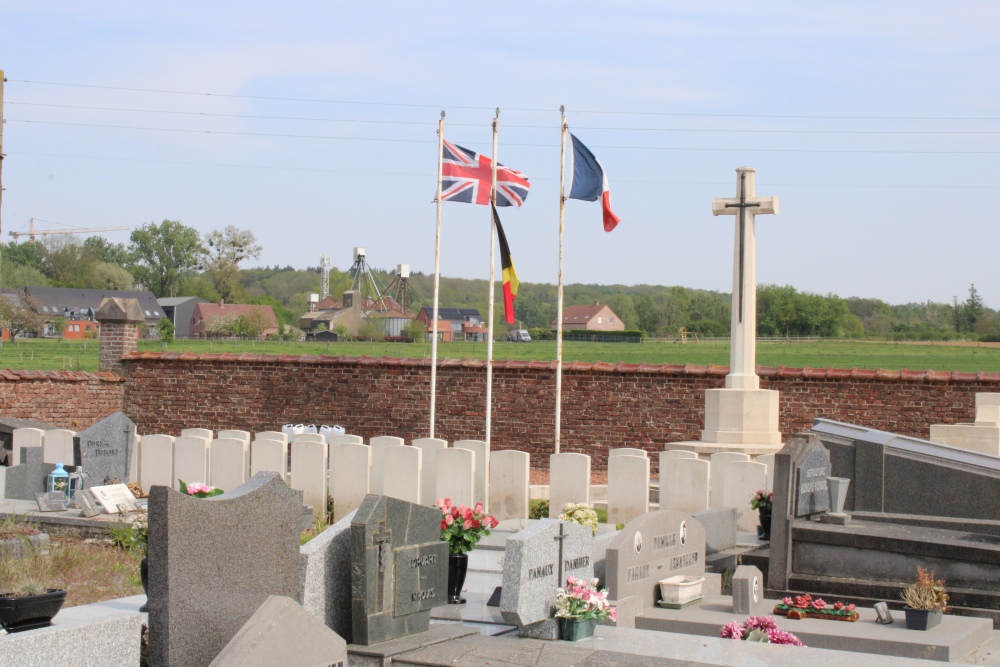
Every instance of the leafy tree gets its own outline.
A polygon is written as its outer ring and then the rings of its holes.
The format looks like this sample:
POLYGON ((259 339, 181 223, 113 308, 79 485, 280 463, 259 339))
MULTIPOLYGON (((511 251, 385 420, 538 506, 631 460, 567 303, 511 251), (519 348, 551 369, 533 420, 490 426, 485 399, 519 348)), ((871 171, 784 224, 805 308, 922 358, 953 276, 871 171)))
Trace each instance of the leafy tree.
POLYGON ((636 324, 639 329, 651 334, 658 330, 663 319, 662 314, 657 308, 651 296, 647 294, 641 294, 635 299, 634 308, 636 319, 636 324))
POLYGON ((198 267, 198 255, 202 248, 198 231, 175 220, 163 220, 161 224, 149 223, 132 232, 128 250, 134 260, 133 272, 137 280, 158 297, 176 296, 178 285, 184 273, 198 267))
POLYGON ((207 337, 216 337, 236 335, 239 327, 238 316, 234 315, 227 315, 223 316, 213 316, 205 323, 204 332, 207 337))
POLYGON ((359 328, 358 333, 358 337, 367 341, 383 341, 385 336, 375 321, 368 319, 363 322, 359 328))
POLYGON ((204 245, 201 250, 201 266, 206 272, 222 299, 231 300, 239 287, 240 270, 238 265, 245 260, 258 258, 263 248, 258 244, 252 231, 240 229, 230 224, 223 231, 215 230, 205 236, 204 245))
POLYGON ((0 328, 9 330, 12 338, 17 336, 40 331, 43 325, 43 319, 37 312, 34 300, 24 292, 20 296, 20 305, 16 304, 9 298, 0 294, 0 328))
POLYGON ((976 289, 974 284, 970 284, 968 297, 963 306, 964 318, 968 327, 972 330, 978 321, 982 318, 985 308, 982 300, 976 289))
POLYGON ((256 309, 239 316, 236 320, 233 332, 237 335, 248 338, 260 338, 263 332, 272 325, 270 318, 260 309, 256 309))
POLYGON ((175 328, 172 322, 166 317, 162 317, 157 323, 156 328, 162 341, 168 343, 173 341, 174 339, 175 328))
POLYGON ((43 242, 45 250, 42 262, 42 272, 60 287, 86 287, 86 278, 90 264, 83 252, 83 248, 78 238, 73 235, 53 235, 45 238, 43 242))
POLYGON ((423 342, 427 330, 424 324, 420 320, 414 319, 405 326, 405 335, 413 342, 423 342))
POLYGON ((117 290, 133 290, 135 283, 132 274, 120 265, 104 262, 96 262, 89 267, 87 283, 89 287, 100 289, 117 290))
POLYGON ((33 266, 17 264, 10 261, 3 261, 2 268, 2 278, 0 278, 0 286, 6 289, 19 289, 30 286, 50 286, 51 282, 42 272, 33 266))
POLYGON ((84 255, 93 260, 123 267, 129 266, 132 262, 132 256, 129 252, 124 243, 113 243, 101 236, 90 236, 83 241, 83 251, 84 255))
POLYGON ((616 294, 611 297, 608 304, 609 306, 625 325, 625 329, 629 330, 633 330, 637 327, 638 317, 636 309, 632 298, 625 294, 616 294))
POLYGON ((67 319, 61 316, 57 316, 53 321, 53 325, 58 334, 62 335, 66 329, 67 323, 67 319))

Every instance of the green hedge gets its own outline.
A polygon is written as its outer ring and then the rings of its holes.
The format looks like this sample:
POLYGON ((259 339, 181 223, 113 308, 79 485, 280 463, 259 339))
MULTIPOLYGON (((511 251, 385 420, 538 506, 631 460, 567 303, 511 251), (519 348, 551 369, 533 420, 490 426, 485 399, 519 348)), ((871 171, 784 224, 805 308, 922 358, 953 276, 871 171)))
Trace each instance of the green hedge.
POLYGON ((639 330, 607 331, 563 330, 563 341, 570 341, 607 342, 640 343, 646 336, 646 332, 639 330))

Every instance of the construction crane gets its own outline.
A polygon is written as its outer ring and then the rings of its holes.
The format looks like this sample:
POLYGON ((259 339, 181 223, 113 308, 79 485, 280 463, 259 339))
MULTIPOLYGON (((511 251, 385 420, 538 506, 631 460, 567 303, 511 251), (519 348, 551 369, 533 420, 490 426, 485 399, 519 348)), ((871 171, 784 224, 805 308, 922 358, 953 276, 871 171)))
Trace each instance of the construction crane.
POLYGON ((9 232, 10 237, 17 239, 23 236, 28 236, 31 241, 34 241, 36 236, 43 236, 63 234, 88 233, 115 231, 129 231, 131 227, 125 226, 105 227, 83 228, 70 228, 58 230, 36 230, 34 226, 34 219, 30 218, 28 225, 28 232, 19 232, 13 231, 9 232))

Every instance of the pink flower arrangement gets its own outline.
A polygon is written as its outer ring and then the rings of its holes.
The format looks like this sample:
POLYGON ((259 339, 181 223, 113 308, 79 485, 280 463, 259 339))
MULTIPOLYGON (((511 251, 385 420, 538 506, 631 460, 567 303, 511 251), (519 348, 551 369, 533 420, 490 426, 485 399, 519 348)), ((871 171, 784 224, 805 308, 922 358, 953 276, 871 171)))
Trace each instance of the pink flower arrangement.
POLYGON ((754 641, 795 646, 805 646, 794 634, 778 629, 774 618, 767 616, 750 616, 742 624, 738 622, 732 622, 723 626, 720 631, 720 637, 729 639, 754 641))
POLYGON ((611 606, 607 599, 608 593, 606 589, 597 589, 598 579, 594 579, 589 582, 570 575, 566 581, 566 587, 557 589, 556 610, 555 617, 577 620, 595 619, 599 621, 608 620, 617 621, 617 608, 611 606))
POLYGON ((480 501, 471 509, 462 505, 452 505, 450 497, 435 501, 442 512, 441 529, 441 540, 449 542, 449 552, 457 554, 466 553, 474 549, 476 544, 481 538, 490 534, 490 530, 498 525, 498 520, 494 517, 485 513, 483 505, 480 501))
POLYGON ((223 490, 198 482, 190 483, 186 483, 182 480, 178 480, 180 492, 198 498, 207 498, 223 494, 223 490))
POLYGON ((785 613, 795 610, 803 612, 808 615, 810 613, 849 617, 855 614, 856 606, 852 604, 845 605, 842 601, 838 601, 831 605, 820 598, 813 599, 811 595, 785 597, 775 608, 775 613, 785 613))

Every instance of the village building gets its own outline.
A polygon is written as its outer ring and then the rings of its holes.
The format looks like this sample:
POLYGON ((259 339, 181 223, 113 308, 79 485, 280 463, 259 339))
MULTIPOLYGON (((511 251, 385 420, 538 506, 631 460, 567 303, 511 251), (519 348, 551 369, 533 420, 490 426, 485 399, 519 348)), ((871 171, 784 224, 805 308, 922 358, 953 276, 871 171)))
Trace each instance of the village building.
MULTIPOLYGON (((190 322, 190 338, 207 338, 217 334, 211 333, 213 320, 237 319, 239 317, 258 313, 266 325, 260 335, 261 339, 280 333, 280 328, 271 305, 227 304, 222 299, 217 303, 196 303, 190 322)), ((231 334, 220 334, 226 336, 231 334)))
MULTIPOLYGON (((608 305, 597 302, 592 305, 582 305, 570 306, 564 309, 562 326, 564 331, 571 330, 604 331, 620 331, 625 330, 625 325, 608 305)), ((558 322, 554 319, 551 324, 552 330, 556 330, 558 322)))

